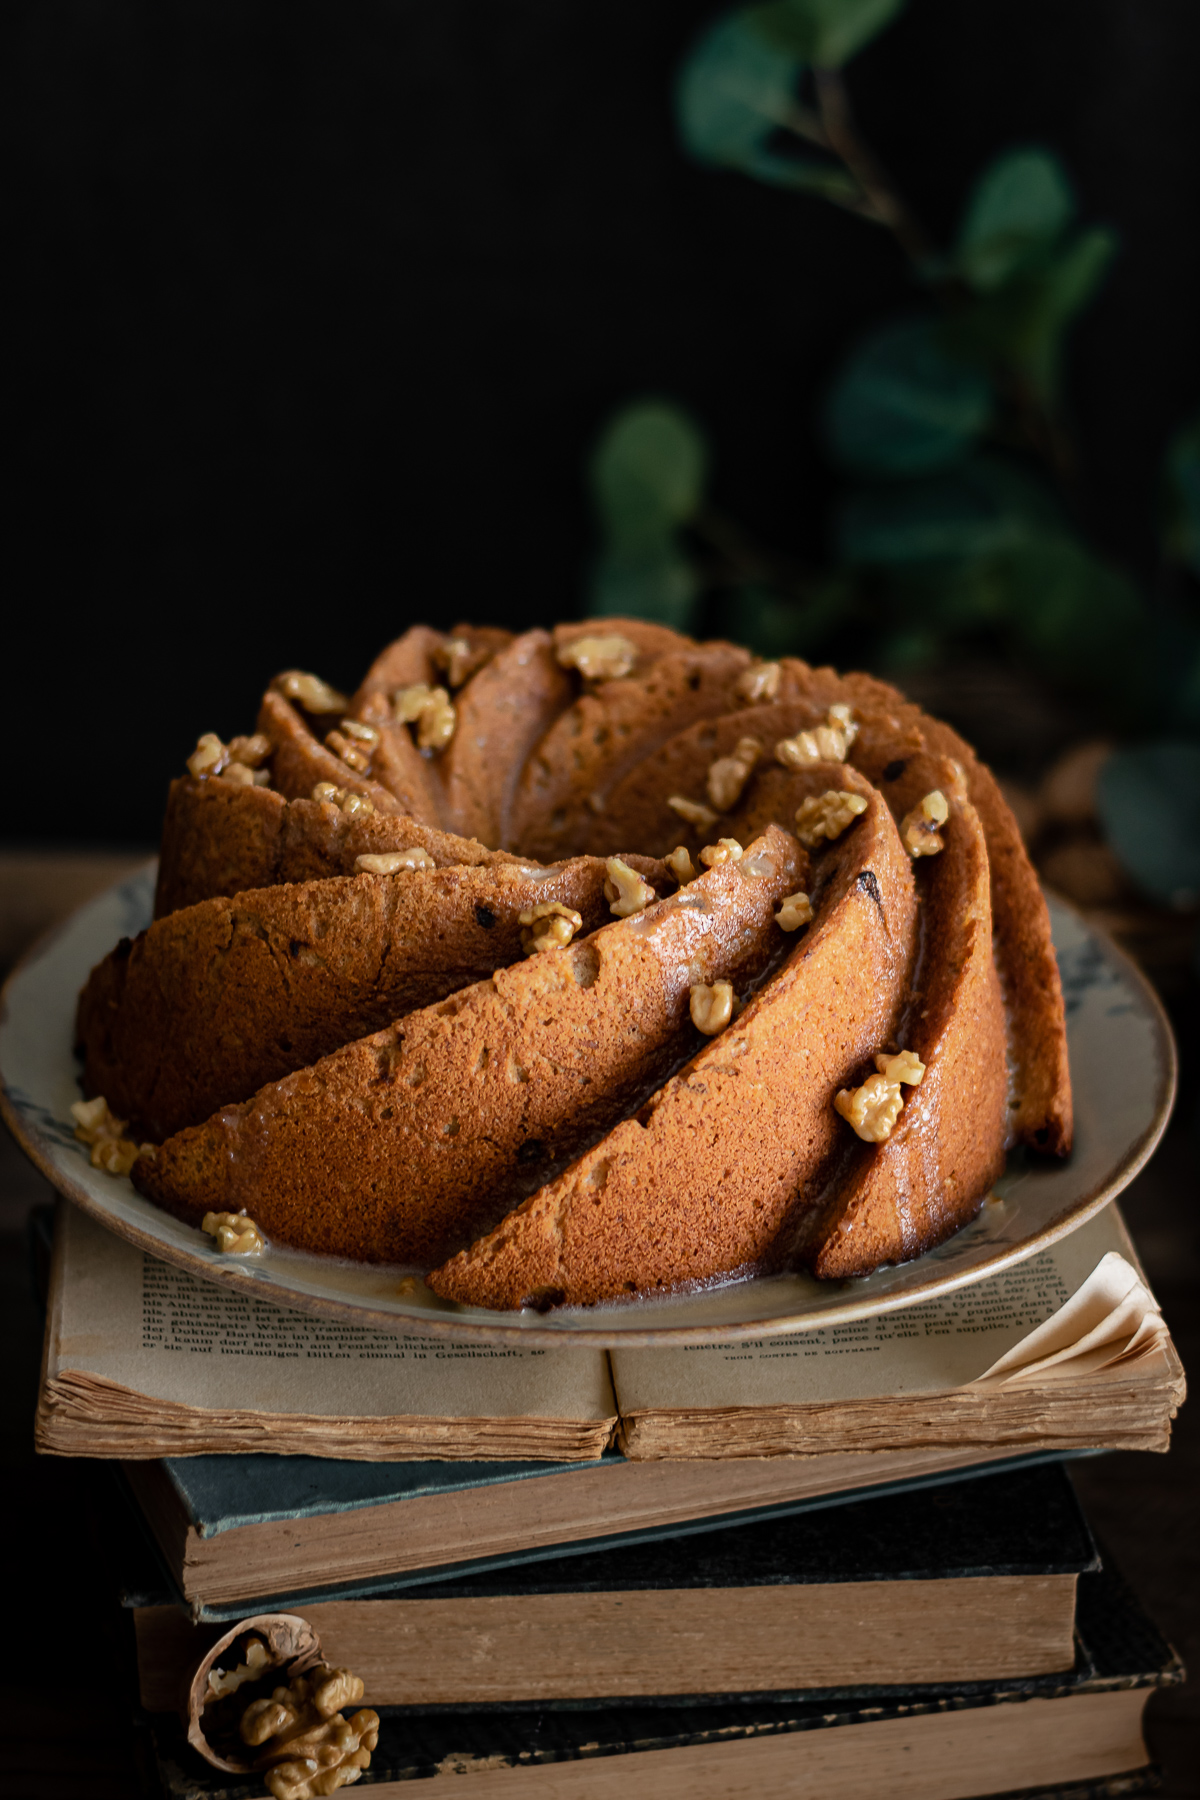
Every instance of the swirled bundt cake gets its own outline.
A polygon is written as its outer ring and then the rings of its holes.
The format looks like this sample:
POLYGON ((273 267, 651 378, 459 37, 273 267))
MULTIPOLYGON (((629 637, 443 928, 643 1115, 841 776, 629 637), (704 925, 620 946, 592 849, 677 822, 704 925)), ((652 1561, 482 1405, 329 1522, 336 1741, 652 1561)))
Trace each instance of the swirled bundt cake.
POLYGON ((244 1212, 270 1240, 329 1255, 419 1267, 440 1296, 499 1309, 597 1303, 791 1266, 840 1279, 923 1253, 972 1218, 1016 1141, 1059 1156, 1071 1148, 1071 1106, 1061 993, 1043 898, 998 785, 962 740, 879 681, 685 638, 661 626, 615 619, 512 634, 490 628, 414 629, 385 650, 352 698, 297 670, 273 681, 250 736, 201 739, 168 800, 153 925, 94 969, 78 1005, 86 1087, 146 1139, 132 1171, 137 1188, 185 1221, 244 1212))

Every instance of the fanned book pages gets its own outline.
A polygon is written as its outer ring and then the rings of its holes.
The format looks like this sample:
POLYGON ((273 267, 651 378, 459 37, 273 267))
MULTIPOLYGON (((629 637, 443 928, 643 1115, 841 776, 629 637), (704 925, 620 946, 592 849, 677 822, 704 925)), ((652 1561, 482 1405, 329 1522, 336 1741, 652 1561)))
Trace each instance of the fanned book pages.
POLYGON ((616 1349, 610 1353, 620 1418, 619 1443, 630 1458, 739 1457, 877 1451, 896 1446, 1073 1449, 1104 1447, 1166 1451, 1171 1421, 1186 1392, 1183 1369, 1117 1208, 1113 1206, 1047 1251, 950 1295, 848 1325, 730 1345, 644 1351, 616 1349))
POLYGON ((324 1322, 226 1291, 155 1261, 60 1202, 37 1422, 37 1447, 51 1453, 138 1458, 256 1450, 364 1459, 596 1459, 616 1433, 627 1459, 842 1455, 916 1450, 954 1453, 960 1466, 989 1454, 1104 1447, 1166 1450, 1172 1416, 1185 1394, 1183 1369, 1115 1207, 1039 1255, 947 1296, 852 1324, 727 1345, 648 1350, 510 1349, 324 1322))

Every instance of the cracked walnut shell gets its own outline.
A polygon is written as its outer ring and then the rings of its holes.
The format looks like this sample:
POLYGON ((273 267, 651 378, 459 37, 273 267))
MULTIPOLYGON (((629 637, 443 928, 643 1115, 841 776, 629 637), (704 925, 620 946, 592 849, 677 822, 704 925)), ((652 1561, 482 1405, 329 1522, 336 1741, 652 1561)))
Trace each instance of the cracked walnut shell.
POLYGON ((349 1670, 332 1668, 322 1659, 320 1641, 307 1621, 293 1614, 266 1614, 244 1620, 227 1632, 201 1661, 190 1684, 187 1700, 189 1743, 215 1767, 237 1774, 260 1773, 274 1800, 316 1800, 360 1779, 378 1742, 379 1718, 373 1710, 363 1707, 346 1720, 341 1711, 363 1698, 363 1682, 349 1670))

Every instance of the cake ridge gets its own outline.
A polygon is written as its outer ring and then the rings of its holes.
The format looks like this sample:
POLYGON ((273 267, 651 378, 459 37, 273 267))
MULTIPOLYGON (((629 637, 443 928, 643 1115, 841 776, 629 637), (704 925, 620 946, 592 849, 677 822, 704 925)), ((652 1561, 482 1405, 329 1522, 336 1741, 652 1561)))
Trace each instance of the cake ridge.
POLYGON ((1072 1141, 1065 1025, 1045 902, 996 780, 958 735, 877 679, 693 639, 651 622, 602 618, 513 634, 492 626, 412 627, 382 651, 351 698, 294 669, 269 684, 250 738, 203 738, 169 793, 153 926, 94 970, 78 1009, 87 1083, 154 1137, 132 1170, 140 1191, 194 1224, 213 1208, 251 1210, 269 1239, 316 1251, 415 1264, 444 1298, 491 1307, 596 1303, 803 1262, 821 1279, 846 1279, 927 1250, 975 1214, 1014 1140, 1063 1155, 1072 1141), (725 948, 676 950, 720 894, 725 948), (486 1072, 494 1049, 507 1073, 503 1090, 486 1072))

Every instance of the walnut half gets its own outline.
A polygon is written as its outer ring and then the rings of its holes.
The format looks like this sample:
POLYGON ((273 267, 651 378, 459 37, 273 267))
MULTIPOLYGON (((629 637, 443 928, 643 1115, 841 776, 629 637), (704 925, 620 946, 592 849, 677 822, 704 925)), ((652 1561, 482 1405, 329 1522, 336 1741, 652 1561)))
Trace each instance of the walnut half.
POLYGON ((882 1142, 891 1136, 903 1106, 901 1084, 919 1085, 925 1073, 925 1066, 913 1051, 903 1051, 897 1054, 881 1053, 875 1056, 876 1072, 856 1089, 839 1091, 834 1100, 835 1108, 862 1140, 869 1142, 882 1142))
POLYGON ((782 672, 780 663, 767 661, 754 664, 740 675, 735 684, 735 690, 739 697, 750 704, 758 704, 772 701, 778 696, 782 672))
POLYGON ((944 794, 936 789, 929 793, 903 818, 900 828, 901 840, 913 858, 939 853, 945 846, 939 830, 949 819, 949 806, 944 794))
POLYGON ((797 810, 795 817, 797 838, 806 849, 815 850, 823 839, 832 841, 841 835, 855 818, 867 810, 867 800, 861 795, 850 790, 827 790, 822 796, 808 796, 797 810))
POLYGON ((225 1254, 244 1255, 257 1255, 264 1251, 266 1240, 256 1223, 243 1213, 207 1212, 202 1219, 201 1230, 215 1238, 218 1250, 225 1254))
POLYGON ((704 847, 700 852, 700 861, 707 868, 713 868, 729 863, 737 863, 743 859, 744 849, 739 841, 730 837, 723 837, 716 844, 704 847))
POLYGON ((346 697, 314 674, 294 671, 280 677, 278 685, 284 697, 312 715, 322 716, 344 712, 348 704, 346 697))
POLYGON ((675 795, 668 798, 667 804, 676 814, 700 833, 707 832, 716 822, 718 815, 713 809, 702 803, 692 801, 683 796, 675 795))
POLYGON ((623 678, 631 672, 638 660, 638 647, 629 639, 615 633, 580 636, 557 650, 557 661, 561 667, 576 669, 585 680, 597 682, 623 678))
POLYGON ((809 895, 801 891, 785 896, 781 903, 780 909, 775 915, 775 922, 784 931, 790 933, 810 923, 814 915, 809 895))
POLYGON ((377 854, 361 854, 355 858, 355 869, 359 872, 385 875, 422 870, 434 869, 436 865, 434 857, 423 847, 414 846, 399 850, 377 854))
POLYGON ((445 748, 453 736, 457 721, 457 712, 447 689, 441 686, 431 687, 425 683, 417 683, 395 691, 393 698, 394 716, 398 722, 416 726, 417 744, 423 750, 437 751, 445 748))
POLYGON ((252 1617, 233 1627, 207 1652, 193 1675, 188 1694, 188 1741, 213 1767, 243 1775, 259 1772, 274 1800, 314 1800, 359 1780, 378 1742, 379 1715, 363 1707, 346 1719, 341 1711, 363 1699, 364 1683, 349 1670, 330 1667, 322 1658, 320 1640, 307 1621, 295 1614, 269 1614, 252 1617))
POLYGON ((745 736, 739 740, 732 754, 716 759, 709 768, 706 783, 708 798, 718 813, 728 813, 738 804, 753 771, 762 754, 762 744, 752 736, 745 736))
POLYGON ((697 1029, 708 1036, 714 1036, 725 1030, 731 1021, 734 1007, 734 995, 732 985, 728 981, 720 980, 711 985, 700 983, 690 986, 689 1001, 690 1016, 697 1029))
POLYGON ((826 722, 810 730, 802 731, 792 738, 781 740, 775 746, 776 760, 785 767, 800 768, 818 761, 844 762, 849 747, 857 736, 858 728, 852 717, 851 709, 842 703, 828 708, 826 722))
POLYGON ((610 902, 610 910, 617 918, 625 918, 644 910, 656 897, 654 888, 647 883, 621 858, 614 856, 606 860, 605 898, 610 902))
POLYGON ((189 773, 194 777, 220 775, 236 785, 270 785, 270 770, 262 766, 270 755, 272 746, 269 738, 262 734, 235 737, 227 746, 215 732, 202 734, 186 763, 189 773))
POLYGON ((379 1717, 372 1709, 361 1709, 346 1721, 340 1710, 363 1698, 364 1682, 349 1671, 320 1664, 247 1704, 238 1729, 244 1744, 258 1751, 254 1766, 263 1769, 265 1784, 275 1800, 315 1800, 315 1796, 326 1796, 358 1780, 378 1742, 379 1717))
POLYGON ((72 1103, 71 1111, 75 1124, 74 1137, 89 1147, 91 1165, 115 1176, 128 1176, 140 1152, 151 1147, 138 1145, 124 1135, 128 1124, 112 1114, 106 1099, 101 1095, 91 1100, 72 1103))
POLYGON ((689 852, 684 846, 679 846, 664 858, 666 865, 678 883, 682 886, 697 878, 697 872, 689 852))
POLYGON ((583 927, 583 919, 579 913, 559 901, 539 903, 518 915, 519 924, 524 928, 521 935, 522 946, 527 956, 566 947, 583 927))
POLYGON ((314 786, 311 797, 315 802, 332 804, 348 816, 364 816, 374 813, 375 809, 373 802, 366 797, 339 787, 331 781, 321 781, 314 786))

